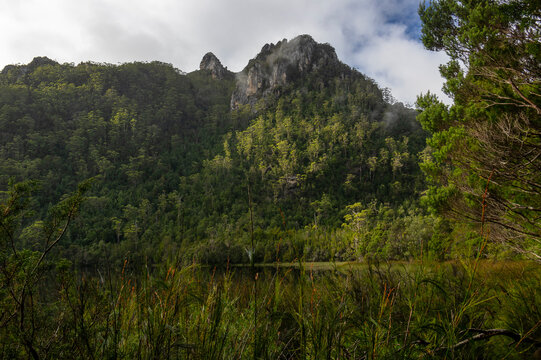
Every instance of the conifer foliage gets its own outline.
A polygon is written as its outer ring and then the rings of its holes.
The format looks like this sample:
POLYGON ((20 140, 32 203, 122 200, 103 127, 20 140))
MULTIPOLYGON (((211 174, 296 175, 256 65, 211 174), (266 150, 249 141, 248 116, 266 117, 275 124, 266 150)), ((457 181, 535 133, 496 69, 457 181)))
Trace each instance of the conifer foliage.
POLYGON ((446 80, 444 91, 455 101, 449 108, 429 94, 419 97, 417 105, 424 112, 418 117, 424 128, 433 134, 428 142, 430 151, 422 166, 430 180, 441 185, 432 187, 428 198, 431 205, 450 214, 480 223, 491 230, 491 237, 535 258, 541 259, 541 11, 538 1, 511 1, 477 0, 472 1, 438 0, 421 4, 419 13, 423 22, 422 39, 428 49, 445 51, 451 60, 439 69, 446 80))

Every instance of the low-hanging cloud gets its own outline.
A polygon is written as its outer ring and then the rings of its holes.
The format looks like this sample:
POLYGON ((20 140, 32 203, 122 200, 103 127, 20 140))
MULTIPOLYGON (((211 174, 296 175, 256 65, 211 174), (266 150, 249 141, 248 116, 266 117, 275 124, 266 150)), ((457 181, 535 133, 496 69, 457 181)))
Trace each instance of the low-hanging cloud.
POLYGON ((400 102, 413 103, 417 95, 428 90, 441 95, 442 82, 437 67, 447 59, 444 55, 426 51, 415 37, 418 33, 417 0, 336 0, 332 1, 296 0, 230 0, 226 1, 204 0, 77 0, 24 0, 18 1, 0 0, 0 68, 7 64, 28 62, 35 56, 47 56, 61 62, 93 61, 113 63, 157 60, 170 63, 184 71, 196 70, 203 54, 212 50, 231 71, 240 71, 265 43, 278 41, 284 38, 290 39, 300 34, 311 34, 316 41, 329 43, 334 46, 340 59, 374 79, 383 87, 389 87, 400 102))

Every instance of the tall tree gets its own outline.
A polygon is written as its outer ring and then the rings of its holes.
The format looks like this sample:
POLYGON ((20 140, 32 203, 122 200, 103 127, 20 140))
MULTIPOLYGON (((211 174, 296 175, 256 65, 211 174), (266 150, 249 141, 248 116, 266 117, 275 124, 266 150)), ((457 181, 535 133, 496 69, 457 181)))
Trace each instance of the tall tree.
POLYGON ((422 37, 424 45, 431 50, 445 51, 451 60, 439 69, 446 82, 444 90, 455 102, 449 107, 441 103, 430 93, 419 97, 417 104, 423 112, 418 116, 424 128, 432 133, 428 152, 422 167, 430 179, 443 186, 430 188, 428 199, 435 208, 481 223, 486 235, 490 228, 490 237, 498 240, 541 261, 541 9, 539 1, 513 0, 436 0, 420 4, 419 13, 423 22, 422 37))
POLYGON ((38 221, 24 229, 23 228, 31 212, 32 195, 37 183, 28 181, 11 185, 9 191, 0 193, 0 330, 0 337, 9 336, 12 340, 15 349, 18 345, 25 350, 28 358, 38 359, 45 358, 51 343, 56 338, 62 319, 56 324, 44 323, 40 322, 41 313, 49 306, 40 288, 46 280, 46 275, 48 255, 65 235, 71 222, 76 215, 85 197, 84 194, 90 187, 92 179, 80 184, 75 192, 51 208, 47 218, 42 221, 38 221), (38 251, 22 248, 27 242, 24 238, 29 238, 32 245, 38 251))

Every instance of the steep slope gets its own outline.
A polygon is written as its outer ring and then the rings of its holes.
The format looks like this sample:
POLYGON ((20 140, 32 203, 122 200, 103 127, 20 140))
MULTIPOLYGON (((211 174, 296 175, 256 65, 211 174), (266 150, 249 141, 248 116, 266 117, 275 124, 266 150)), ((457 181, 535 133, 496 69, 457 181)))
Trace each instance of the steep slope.
POLYGON ((233 73, 229 71, 222 65, 220 61, 213 53, 209 52, 210 53, 205 54, 200 63, 200 71, 209 71, 213 79, 217 79, 221 80, 222 79, 227 78, 231 79, 234 75, 233 73))
POLYGON ((184 237, 198 239, 240 237, 248 235, 249 212, 248 188, 250 186, 256 229, 303 228, 307 226, 325 226, 338 229, 343 219, 345 206, 360 201, 366 204, 375 201, 397 205, 416 196, 423 186, 417 165, 417 153, 424 148, 424 133, 415 120, 415 112, 398 104, 392 105, 384 102, 382 92, 373 81, 338 61, 332 47, 317 43, 307 35, 291 40, 263 46, 262 50, 237 77, 236 87, 232 96, 233 118, 256 112, 247 129, 228 133, 224 138, 223 152, 207 162, 200 173, 183 179, 179 192, 185 202, 196 205, 182 207, 182 226, 184 237))
POLYGON ((39 211, 44 213, 47 207, 85 178, 100 176, 94 187, 94 198, 87 203, 88 212, 82 214, 81 221, 86 225, 73 229, 71 240, 80 243, 91 243, 116 237, 111 219, 122 217, 123 207, 140 203, 143 198, 153 202, 160 194, 176 190, 180 177, 200 170, 202 157, 211 156, 222 134, 231 129, 229 106, 233 83, 232 77, 216 81, 205 71, 184 75, 170 65, 161 63, 134 63, 117 66, 105 64, 82 63, 76 66, 56 63, 44 58, 37 58, 29 64, 5 67, 0 77, 0 189, 6 189, 9 180, 37 179, 41 182, 41 190, 38 195, 39 211))
MULTIPOLYGON (((182 248, 181 256, 202 258, 217 243, 243 247, 249 241, 251 221, 259 238, 272 242, 277 232, 313 227, 330 230, 340 228, 347 204, 386 203, 392 207, 415 198, 423 186, 417 165, 417 153, 424 147, 424 133, 414 120, 415 112, 397 104, 387 104, 376 83, 339 61, 331 45, 317 43, 310 36, 304 35, 291 40, 268 44, 238 75, 228 71, 211 52, 204 56, 198 71, 185 74, 164 63, 134 63, 117 66, 105 64, 59 64, 46 58, 36 58, 31 64, 5 67, 0 76, 0 189, 6 189, 9 178, 41 180, 42 190, 37 198, 41 212, 84 178, 98 176, 92 196, 86 203, 64 246, 65 253, 77 262, 91 263, 103 258, 118 259, 127 255, 159 259, 176 256, 182 248)), ((238 262, 245 258, 242 250, 237 252, 238 262)))
POLYGON ((280 88, 310 74, 316 73, 322 78, 342 72, 347 72, 347 67, 339 61, 334 50, 330 45, 317 43, 308 35, 301 35, 288 42, 286 38, 276 44, 266 44, 255 58, 251 60, 248 64, 240 73, 236 74, 237 79, 236 87, 231 100, 231 105, 234 109, 247 104, 254 105, 256 101, 274 92, 278 93, 280 88))

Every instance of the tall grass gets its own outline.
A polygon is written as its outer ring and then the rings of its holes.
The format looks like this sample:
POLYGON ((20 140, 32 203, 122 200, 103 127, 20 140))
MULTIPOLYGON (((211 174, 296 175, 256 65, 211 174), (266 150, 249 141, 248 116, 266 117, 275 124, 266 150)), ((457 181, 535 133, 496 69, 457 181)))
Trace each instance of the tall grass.
MULTIPOLYGON (((121 359, 407 359, 430 358, 452 359, 529 358, 541 343, 541 271, 537 265, 525 262, 503 263, 478 262, 472 278, 473 265, 464 263, 371 264, 363 267, 317 271, 301 262, 299 268, 252 269, 220 271, 192 266, 130 272, 126 268, 116 275, 110 273, 78 278, 67 272, 58 274, 58 300, 49 304, 42 320, 51 323, 38 338, 54 340, 35 342, 42 358, 121 359), (486 331, 497 329, 508 331, 495 334, 486 331)), ((0 357, 5 358, 26 358, 23 348, 19 348, 6 331, 0 328, 0 357)))

